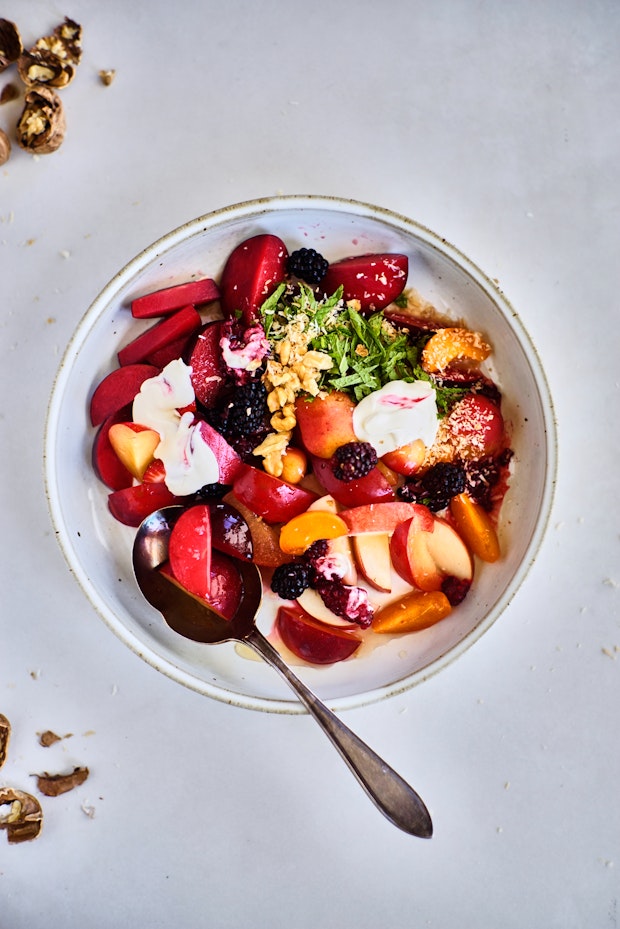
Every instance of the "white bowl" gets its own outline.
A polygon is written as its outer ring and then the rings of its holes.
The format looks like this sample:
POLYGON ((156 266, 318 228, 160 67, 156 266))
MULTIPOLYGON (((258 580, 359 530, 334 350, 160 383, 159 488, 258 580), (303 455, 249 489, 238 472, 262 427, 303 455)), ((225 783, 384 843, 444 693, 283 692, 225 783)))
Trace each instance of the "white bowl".
MULTIPOLYGON (((89 400, 97 383, 116 365, 116 350, 153 322, 133 320, 127 306, 132 298, 198 274, 218 278, 227 256, 239 241, 262 231, 279 235, 291 250, 304 246, 315 248, 331 260, 357 253, 391 251, 408 253, 410 264, 409 284, 437 307, 488 335, 493 346, 493 374, 503 391, 503 410, 512 427, 514 472, 501 515, 502 560, 492 565, 477 564, 475 581, 466 600, 445 620, 424 632, 392 638, 380 636, 381 646, 348 661, 321 668, 299 667, 299 675, 335 710, 360 705, 406 690, 444 667, 480 637, 510 604, 538 550, 550 514, 556 466, 556 439, 552 403, 539 358, 519 318, 496 285, 466 257, 440 237, 406 217, 360 202, 313 196, 293 196, 251 201, 225 208, 189 222, 145 249, 112 279, 84 315, 63 357, 49 406, 46 435, 46 485, 52 517, 66 561, 94 607, 121 640, 154 667, 179 682, 211 697, 244 707, 279 712, 304 712, 277 674, 263 663, 240 656, 232 643, 214 646, 195 644, 176 635, 142 597, 132 574, 131 553, 134 531, 117 523, 107 511, 107 489, 99 482, 91 466, 92 429, 88 417, 89 400)), ((269 626, 270 615, 260 620, 269 626)))

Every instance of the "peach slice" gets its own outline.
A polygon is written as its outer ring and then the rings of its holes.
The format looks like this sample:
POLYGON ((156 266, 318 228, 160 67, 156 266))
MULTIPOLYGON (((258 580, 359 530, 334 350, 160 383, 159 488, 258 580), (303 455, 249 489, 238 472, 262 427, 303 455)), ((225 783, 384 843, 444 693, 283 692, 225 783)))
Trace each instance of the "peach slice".
POLYGON ((156 431, 132 422, 126 423, 116 423, 111 426, 108 433, 109 442, 121 462, 137 480, 142 480, 144 473, 154 457, 155 450, 160 442, 160 436, 156 431))
POLYGON ((406 445, 400 447, 382 456, 381 462, 397 474, 401 475, 408 476, 416 472, 425 460, 426 454, 426 447, 424 443, 421 439, 417 439, 406 445))
POLYGON ((440 590, 435 591, 414 591, 402 598, 384 607, 375 614, 372 621, 372 630, 377 633, 386 634, 396 634, 421 631, 435 624, 451 613, 451 606, 449 600, 440 590))
POLYGON ((316 541, 322 539, 334 539, 340 536, 345 536, 348 530, 347 525, 338 515, 320 510, 313 511, 309 510, 291 519, 281 528, 280 537, 280 547, 284 553, 295 555, 301 555, 316 541))
POLYGON ((423 350, 421 360, 422 367, 429 373, 439 373, 445 370, 449 365, 457 360, 480 362, 487 358, 491 351, 490 345, 485 341, 480 333, 457 327, 438 329, 426 344, 423 350))
POLYGON ((433 517, 432 530, 428 531, 413 519, 399 525, 394 532, 390 541, 390 552, 394 569, 408 583, 422 590, 429 591, 440 590, 445 577, 454 577, 458 579, 471 581, 473 574, 473 560, 467 547, 456 531, 444 520, 433 517))
POLYGON ((359 625, 339 616, 329 609, 326 605, 318 592, 311 588, 306 588, 297 599, 297 603, 305 612, 314 618, 330 626, 359 631, 359 625))
POLYGON ((353 552, 361 574, 372 587, 383 592, 391 593, 392 585, 392 576, 390 552, 390 538, 388 533, 376 533, 354 536, 352 540, 353 552))
POLYGON ((405 501, 385 501, 351 508, 342 512, 342 518, 347 525, 350 535, 354 536, 364 534, 386 533, 391 534, 399 524, 415 516, 420 528, 424 528, 428 531, 432 531, 433 521, 432 514, 427 507, 405 501))
POLYGON ((501 554, 497 532, 489 515, 482 506, 471 499, 465 492, 452 498, 450 505, 450 512, 459 533, 471 551, 483 561, 492 563, 498 560, 501 554))
POLYGON ((330 458, 341 445, 357 440, 353 427, 353 412, 356 403, 346 394, 338 391, 332 391, 324 397, 299 397, 296 402, 295 412, 302 442, 306 450, 312 455, 326 459, 330 458))

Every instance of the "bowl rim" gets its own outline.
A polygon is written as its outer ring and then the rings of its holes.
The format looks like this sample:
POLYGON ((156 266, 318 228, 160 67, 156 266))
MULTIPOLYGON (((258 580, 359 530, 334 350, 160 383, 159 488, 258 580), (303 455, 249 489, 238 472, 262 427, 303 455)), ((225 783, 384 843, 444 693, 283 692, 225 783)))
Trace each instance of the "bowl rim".
POLYGON ((336 711, 361 707, 406 692, 446 668, 479 640, 509 606, 536 559, 551 519, 557 475, 557 420, 548 381, 536 347, 519 316, 498 285, 466 255, 446 239, 406 215, 360 200, 313 194, 288 194, 247 200, 216 209, 186 222, 161 236, 130 259, 104 286, 81 317, 65 349, 54 378, 46 413, 44 432, 44 487, 55 536, 68 567, 95 611, 122 642, 154 669, 190 689, 219 701, 244 708, 284 714, 306 714, 305 708, 294 699, 284 700, 238 694, 195 677, 155 651, 128 630, 94 589, 71 544, 58 499, 55 494, 57 423, 65 387, 74 361, 90 328, 113 296, 144 264, 183 241, 207 230, 235 219, 250 219, 264 214, 294 209, 322 210, 345 213, 377 220, 414 235, 455 263, 477 282, 504 314, 526 352, 538 393, 544 423, 546 466, 540 509, 524 556, 503 593, 481 621, 456 644, 425 667, 389 684, 356 694, 324 701, 336 711))

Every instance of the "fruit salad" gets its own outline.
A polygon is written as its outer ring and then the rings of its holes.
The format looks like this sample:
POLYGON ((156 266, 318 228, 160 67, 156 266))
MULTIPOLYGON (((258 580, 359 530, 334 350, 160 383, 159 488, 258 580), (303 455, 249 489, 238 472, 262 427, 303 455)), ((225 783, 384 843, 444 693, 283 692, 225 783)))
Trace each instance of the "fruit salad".
POLYGON ((499 388, 484 370, 493 350, 485 335, 442 316, 411 285, 405 254, 364 254, 333 260, 308 247, 291 251, 277 235, 259 234, 240 243, 229 255, 219 279, 195 279, 138 297, 130 304, 133 317, 154 322, 118 352, 118 364, 95 388, 90 401, 94 470, 107 488, 111 516, 134 529, 155 509, 179 503, 185 509, 171 531, 168 560, 159 570, 230 619, 243 592, 235 562, 246 558, 260 566, 266 594, 274 599, 273 642, 301 660, 319 665, 350 659, 369 638, 418 632, 446 619, 469 594, 479 562, 493 563, 502 557, 497 527, 513 457, 499 388))

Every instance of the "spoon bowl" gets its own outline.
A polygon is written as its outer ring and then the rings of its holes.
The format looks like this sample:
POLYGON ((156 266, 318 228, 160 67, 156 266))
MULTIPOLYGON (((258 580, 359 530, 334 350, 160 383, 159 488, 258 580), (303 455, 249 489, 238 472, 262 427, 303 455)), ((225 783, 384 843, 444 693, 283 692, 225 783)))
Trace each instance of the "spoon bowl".
POLYGON ((148 602, 161 613, 169 626, 178 634, 199 643, 214 644, 233 640, 245 643, 255 651, 285 679, 337 749, 373 802, 392 823, 407 833, 429 839, 433 830, 431 817, 422 799, 398 774, 343 723, 292 671, 256 625, 255 618, 262 600, 262 582, 259 570, 253 563, 240 559, 234 561, 242 580, 242 593, 236 612, 230 620, 225 618, 204 601, 191 594, 157 569, 168 559, 168 543, 173 526, 183 510, 183 506, 172 506, 156 511, 144 520, 137 532, 134 542, 132 560, 137 583, 148 602))

